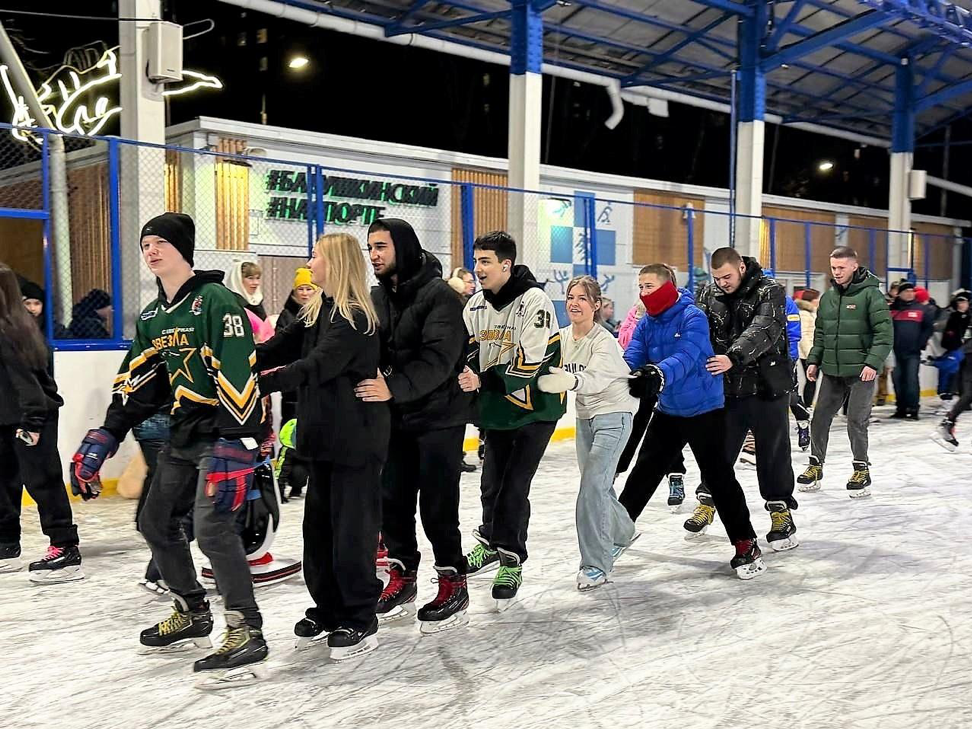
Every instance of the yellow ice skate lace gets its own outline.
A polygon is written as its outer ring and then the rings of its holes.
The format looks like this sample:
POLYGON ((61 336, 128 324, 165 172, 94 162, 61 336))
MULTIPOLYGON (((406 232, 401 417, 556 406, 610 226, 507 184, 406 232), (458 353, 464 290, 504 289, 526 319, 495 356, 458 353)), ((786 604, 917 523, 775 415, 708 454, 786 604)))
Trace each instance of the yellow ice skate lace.
POLYGON ((772 531, 784 531, 788 525, 789 517, 788 509, 783 511, 770 511, 771 523, 771 527, 772 531))
POLYGON ((856 469, 855 470, 850 480, 852 484, 853 483, 859 483, 861 484, 866 483, 869 473, 868 469, 856 469))
POLYGON ((707 525, 713 523, 715 512, 715 508, 706 504, 700 504, 695 507, 693 515, 690 519, 694 522, 707 525))
POLYGON ((191 622, 189 616, 176 610, 171 616, 160 623, 158 628, 160 636, 178 632, 188 626, 191 622))
POLYGON ((227 628, 222 637, 222 645, 216 650, 216 655, 224 654, 232 651, 240 647, 246 643, 250 636, 250 631, 249 626, 243 625, 235 628, 227 628))

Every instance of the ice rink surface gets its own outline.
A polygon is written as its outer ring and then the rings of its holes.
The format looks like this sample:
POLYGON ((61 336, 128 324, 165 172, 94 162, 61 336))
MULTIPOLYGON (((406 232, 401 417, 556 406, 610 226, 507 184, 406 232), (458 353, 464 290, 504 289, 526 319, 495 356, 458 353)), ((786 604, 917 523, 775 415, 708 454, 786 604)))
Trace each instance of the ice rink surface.
MULTIPOLYGON (((469 627, 424 637, 413 622, 380 629, 380 649, 356 662, 330 664, 325 649, 295 654, 291 628, 309 604, 301 578, 257 591, 269 644, 271 677, 262 684, 209 694, 193 688, 192 654, 146 657, 135 655, 138 631, 169 615, 170 606, 136 587, 149 553, 132 525, 135 502, 114 499, 75 505, 87 580, 41 587, 28 584, 26 572, 0 576, 0 727, 269 729, 280 727, 524 728, 651 727, 688 729, 717 728, 955 729, 972 727, 972 453, 972 416, 959 423, 960 452, 951 456, 927 438, 935 420, 882 422, 871 427, 873 497, 853 502, 844 489, 852 464, 841 417, 835 423, 822 492, 798 495, 798 549, 775 555, 764 543, 770 521, 757 492, 755 471, 739 469, 769 570, 751 582, 737 580, 727 565, 733 553, 718 523, 698 544, 684 541, 682 523, 695 504, 691 494, 677 516, 666 507, 667 486, 660 488, 637 524, 644 535, 621 559, 609 585, 583 595, 573 585, 578 559, 574 527, 574 502, 578 480, 572 441, 552 444, 534 482, 529 550, 520 602, 502 614, 492 612, 488 577, 472 578, 469 627)), ((283 505, 284 523, 274 553, 299 557, 302 501, 283 505)), ((466 548, 472 547, 471 529, 479 523, 478 477, 476 473, 463 476, 462 526, 466 548)), ((24 558, 36 559, 47 547, 32 508, 24 516, 24 558)), ((433 598, 431 551, 423 538, 419 604, 433 598)), ((802 472, 807 456, 794 449, 794 470, 802 472)), ((687 487, 698 481, 691 457, 687 487)), ((213 602, 220 631, 221 604, 213 602)))

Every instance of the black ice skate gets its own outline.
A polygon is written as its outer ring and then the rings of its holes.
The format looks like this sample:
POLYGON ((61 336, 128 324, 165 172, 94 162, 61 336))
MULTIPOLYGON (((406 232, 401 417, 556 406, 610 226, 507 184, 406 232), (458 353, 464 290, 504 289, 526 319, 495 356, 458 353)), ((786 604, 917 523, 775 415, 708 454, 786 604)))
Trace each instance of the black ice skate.
POLYGON ((819 491, 821 487, 820 482, 823 477, 823 470, 822 465, 815 456, 810 456, 810 461, 806 470, 797 477, 798 490, 802 492, 810 492, 819 491))
POLYGON ((862 498, 870 496, 870 486, 872 482, 870 477, 868 464, 866 462, 854 461, 854 472, 846 485, 850 498, 862 498))
POLYGON ((802 451, 806 452, 810 445, 811 441, 810 436, 810 425, 809 421, 797 421, 798 440, 798 444, 802 451))
POLYGON ((380 597, 376 609, 377 618, 382 622, 388 622, 411 617, 415 612, 415 600, 417 595, 416 576, 416 570, 406 570, 404 566, 399 560, 389 558, 389 580, 380 597))
POLYGON ((45 584, 53 584, 84 579, 85 576, 81 568, 82 560, 81 554, 77 546, 61 547, 50 546, 42 559, 31 563, 28 568, 30 582, 45 584))
POLYGON ((734 545, 736 553, 730 564, 740 579, 747 580, 754 578, 766 569, 761 556, 761 552, 755 539, 738 540, 734 545))
POLYGON ((747 468, 752 468, 756 466, 756 448, 755 439, 751 432, 746 436, 742 450, 739 459, 740 464, 747 468))
POLYGON ((495 601, 496 610, 503 613, 515 598, 522 583, 522 567, 518 555, 498 548, 500 566, 492 584, 492 597, 495 601))
POLYGON ((196 687, 205 690, 212 690, 253 684, 267 677, 268 673, 266 667, 261 664, 267 659, 268 649, 261 630, 245 624, 242 613, 235 611, 227 611, 225 615, 227 626, 220 647, 213 653, 195 662, 192 671, 201 675, 196 687))
POLYGON ((174 610, 171 616, 140 634, 140 647, 138 651, 140 655, 175 653, 186 651, 193 648, 208 649, 212 647, 210 637, 213 627, 212 615, 207 601, 201 601, 190 608, 182 597, 174 595, 174 610))
POLYGON ((460 573, 453 567, 436 567, 437 574, 438 593, 435 599, 422 607, 418 612, 420 631, 425 634, 437 633, 468 624, 468 617, 466 613, 469 603, 466 576, 460 573))
POLYGON ((21 554, 21 549, 19 543, 0 543, 0 574, 19 571, 22 567, 21 554))
POLYGON ((315 645, 326 645, 326 639, 329 633, 323 624, 317 620, 308 616, 306 616, 295 624, 294 631, 296 637, 295 646, 295 650, 299 651, 307 649, 315 645))
POLYGON ((931 439, 950 452, 957 452, 959 445, 954 433, 955 424, 946 416, 935 429, 931 435, 931 439))
POLYGON ((352 627, 340 627, 328 635, 327 642, 330 652, 330 658, 336 661, 341 661, 359 657, 371 652, 378 648, 378 640, 376 635, 378 628, 378 622, 377 617, 367 629, 363 631, 352 627))
POLYGON ((771 501, 766 503, 766 509, 770 512, 771 524, 771 529, 766 535, 766 540, 774 551, 785 551, 797 547, 799 542, 796 536, 796 528, 787 503, 782 501, 771 501))
POLYGON ((669 492, 668 503, 671 513, 677 513, 684 501, 685 496, 684 487, 684 474, 670 474, 669 479, 669 492))
POLYGON ((486 539, 482 537, 478 530, 474 529, 473 534, 474 538, 479 542, 471 552, 466 555, 466 560, 468 565, 467 572, 467 576, 471 576, 479 574, 484 574, 491 571, 499 566, 499 556, 496 550, 490 548, 486 539))
POLYGON ((716 510, 711 495, 705 491, 701 491, 696 493, 699 501, 692 516, 684 522, 683 526, 686 531, 685 540, 694 540, 704 535, 707 529, 714 521, 716 510))

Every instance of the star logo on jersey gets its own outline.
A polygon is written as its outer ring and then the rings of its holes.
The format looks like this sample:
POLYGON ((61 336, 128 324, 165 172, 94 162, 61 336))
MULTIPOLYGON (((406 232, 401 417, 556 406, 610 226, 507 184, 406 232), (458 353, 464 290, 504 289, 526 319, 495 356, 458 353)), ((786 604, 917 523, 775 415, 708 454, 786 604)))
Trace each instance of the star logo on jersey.
POLYGON ((174 383, 177 378, 180 374, 184 376, 189 383, 194 383, 189 364, 190 359, 195 355, 197 348, 181 348, 168 356, 177 357, 182 361, 178 368, 170 373, 170 385, 174 383))
POLYGON ((506 354, 515 348, 515 342, 508 340, 504 340, 500 346, 499 344, 499 350, 495 356, 486 364, 485 369, 495 366, 502 362, 505 354, 506 354))

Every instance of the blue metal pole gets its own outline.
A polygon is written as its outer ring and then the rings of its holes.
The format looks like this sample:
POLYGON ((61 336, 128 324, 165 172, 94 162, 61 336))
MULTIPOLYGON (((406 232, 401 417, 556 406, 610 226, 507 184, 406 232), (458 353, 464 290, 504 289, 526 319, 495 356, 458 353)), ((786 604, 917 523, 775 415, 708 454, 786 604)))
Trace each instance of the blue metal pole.
POLYGON ((120 246, 119 189, 119 143, 117 139, 110 139, 108 143, 108 162, 110 242, 111 277, 112 297, 114 305, 112 319, 112 339, 118 341, 124 339, 124 298, 122 288, 122 258, 120 246))
POLYGON ((43 209, 46 215, 43 225, 43 257, 45 292, 44 313, 49 342, 54 340, 53 275, 51 241, 51 219, 49 141, 48 133, 44 130, 38 130, 42 137, 42 199, 43 209))
POLYGON ((312 255, 315 240, 314 229, 316 217, 316 212, 314 206, 314 191, 316 183, 316 179, 314 171, 315 166, 308 165, 305 172, 307 181, 306 199, 307 221, 307 235, 308 257, 312 255))
POLYGON ((694 208, 686 206, 687 231, 688 277, 687 282, 689 291, 694 293, 695 289, 694 258, 694 208))
POLYGON ((474 188, 468 183, 463 183, 460 187, 461 227, 461 236, 463 256, 463 264, 467 270, 472 271, 474 267, 475 218, 474 199, 474 188))
POLYGON ((804 226, 805 270, 805 284, 808 289, 811 285, 812 257, 812 235, 810 223, 806 223, 804 226))
POLYGON ((587 197, 587 213, 588 245, 589 273, 596 281, 597 277, 597 239, 596 216, 596 200, 593 196, 587 197))
POLYGON ((737 116, 736 89, 737 73, 734 69, 731 74, 730 85, 730 169, 729 192, 729 204, 730 220, 729 243, 730 247, 735 247, 735 233, 736 217, 735 213, 736 175, 736 154, 737 116))
POLYGON ((316 216, 317 226, 316 233, 318 237, 324 234, 325 230, 325 202, 324 177, 322 169, 320 165, 316 166, 315 179, 316 211, 316 216))

